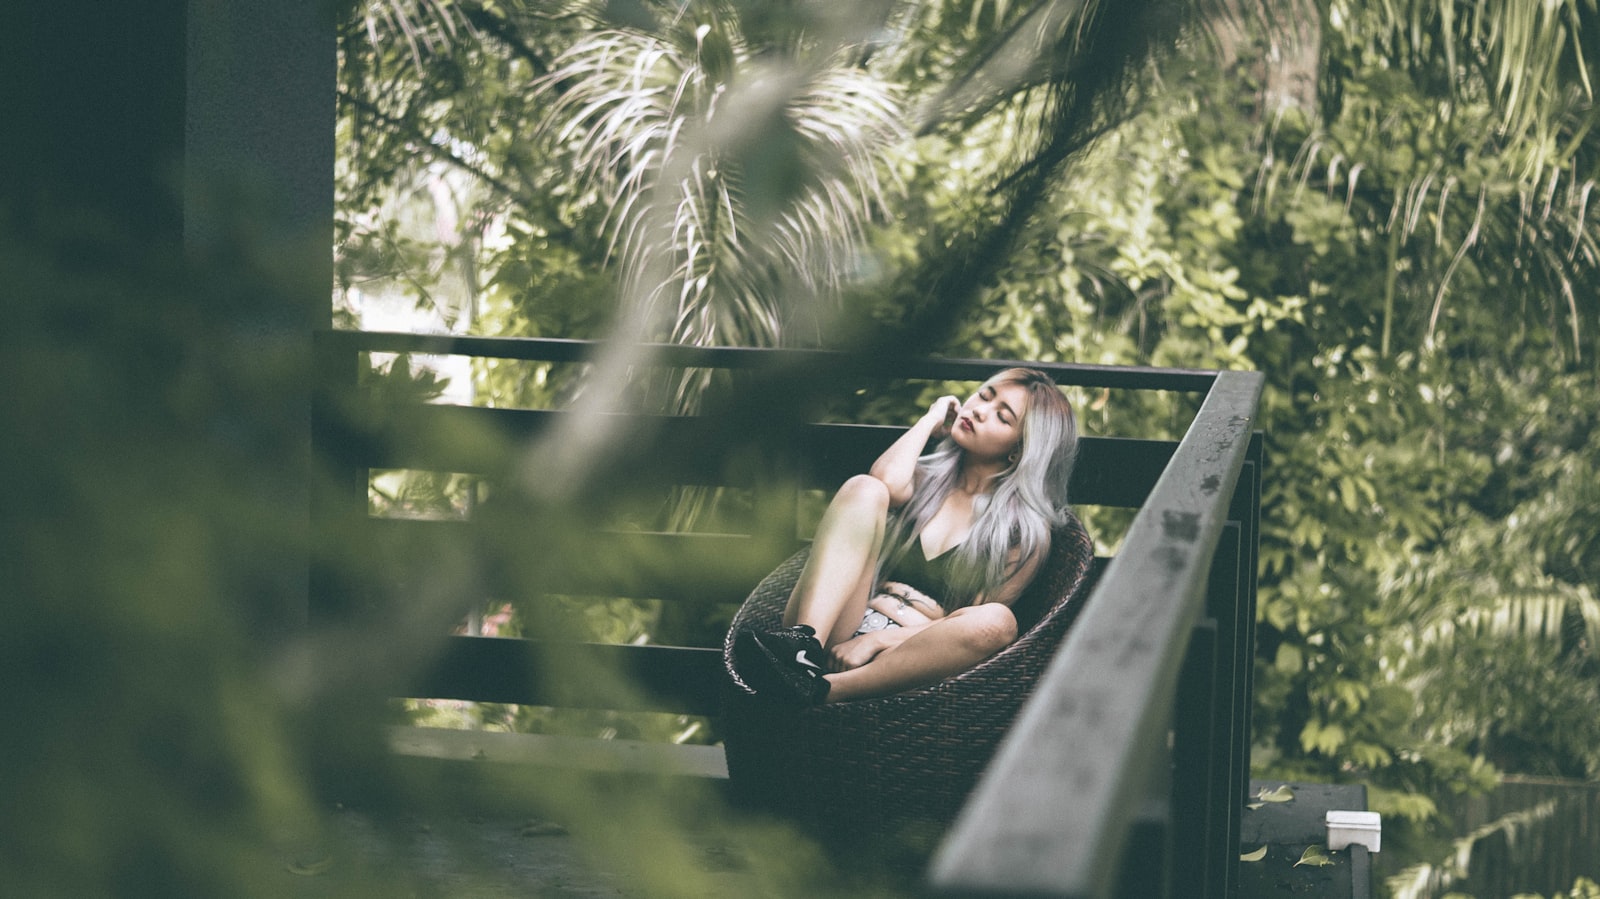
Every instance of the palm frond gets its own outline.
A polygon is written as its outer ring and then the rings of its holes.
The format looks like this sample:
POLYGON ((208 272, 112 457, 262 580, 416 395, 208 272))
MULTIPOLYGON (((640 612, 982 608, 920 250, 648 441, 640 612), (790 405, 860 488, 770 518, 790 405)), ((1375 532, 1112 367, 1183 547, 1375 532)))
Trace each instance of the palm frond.
MULTIPOLYGON (((1118 15, 1118 10, 1107 10, 1102 0, 1036 0, 996 10, 996 20, 1009 19, 937 94, 926 100, 915 116, 914 132, 924 134, 941 125, 970 123, 1064 75, 1082 57, 1083 41, 1095 35, 1094 19, 1104 15, 1118 15)), ((982 5, 978 3, 973 12, 976 16, 982 5)))
POLYGON ((380 46, 398 37, 409 47, 412 60, 420 69, 426 57, 445 49, 464 35, 477 39, 478 32, 467 13, 453 0, 371 0, 361 8, 360 15, 363 29, 373 45, 380 46))
POLYGON ((1482 825, 1451 843, 1448 855, 1434 862, 1417 863, 1388 878, 1387 884, 1394 899, 1421 899, 1438 895, 1467 876, 1476 847, 1481 842, 1495 836, 1503 837, 1508 846, 1515 847, 1521 837, 1553 818, 1560 804, 1553 799, 1502 816, 1482 825))
POLYGON ((1457 639, 1525 640, 1559 646, 1568 615, 1575 611, 1582 617, 1590 646, 1600 634, 1600 604, 1587 588, 1566 586, 1547 580, 1543 585, 1480 599, 1463 607, 1438 606, 1412 627, 1410 648, 1417 653, 1431 652, 1448 653, 1457 639))
POLYGON ((1482 528, 1469 532, 1443 535, 1449 548, 1428 555, 1414 554, 1385 578, 1379 589, 1394 602, 1397 626, 1384 637, 1392 646, 1390 672, 1403 678, 1412 667, 1427 668, 1426 660, 1451 657, 1460 641, 1514 641, 1542 646, 1558 652, 1573 635, 1567 628, 1581 627, 1583 652, 1600 658, 1600 598, 1588 585, 1559 578, 1546 571, 1544 544, 1551 534, 1560 534, 1571 524, 1569 508, 1544 496, 1519 509, 1497 530, 1482 528), (1463 556, 1500 559, 1497 567, 1473 566, 1471 575, 1456 561, 1463 556))
POLYGON ((1342 195, 1346 215, 1364 216, 1399 243, 1420 240, 1440 252, 1438 266, 1421 270, 1436 272, 1427 288, 1429 307, 1422 341, 1431 344, 1441 324, 1453 279, 1470 264, 1503 277, 1531 279, 1539 284, 1529 295, 1557 301, 1565 320, 1566 342, 1579 359, 1582 355, 1584 317, 1577 303, 1581 282, 1594 274, 1595 237, 1587 222, 1597 181, 1576 176, 1576 161, 1545 169, 1537 182, 1522 181, 1515 171, 1495 169, 1496 157, 1482 146, 1457 148, 1451 155, 1464 155, 1486 163, 1453 171, 1436 162, 1400 181, 1386 180, 1375 165, 1357 162, 1340 178, 1338 168, 1358 150, 1317 132, 1301 144, 1297 156, 1286 166, 1267 160, 1258 173, 1254 200, 1259 209, 1279 202, 1280 196, 1291 202, 1309 185, 1318 185, 1330 195, 1342 195), (1294 184, 1293 193, 1284 194, 1285 184, 1294 184))
MULTIPOLYGON (((1292 200, 1310 184, 1344 196, 1346 212, 1387 234, 1390 252, 1403 252, 1419 265, 1401 292, 1417 295, 1422 343, 1429 346, 1446 322, 1452 281, 1473 268, 1534 280, 1548 306, 1574 355, 1582 356, 1580 297, 1586 296, 1585 222, 1595 181, 1586 141, 1600 116, 1590 72, 1600 5, 1593 0, 1476 0, 1463 3, 1399 0, 1376 4, 1350 0, 1318 0, 1318 18, 1299 10, 1301 23, 1317 23, 1324 57, 1350 60, 1348 67, 1323 68, 1322 96, 1300 110, 1306 131, 1286 163, 1270 151, 1281 135, 1278 114, 1271 108, 1262 138, 1268 149, 1253 192, 1257 209, 1292 200), (1500 235, 1516 237, 1516 258, 1487 257, 1500 235), (1564 253, 1543 253, 1541 240, 1559 239, 1564 253), (1432 244, 1427 255, 1418 239, 1432 244)), ((1237 15, 1201 16, 1207 28, 1226 37, 1243 20, 1260 29, 1282 5, 1274 0, 1217 0, 1237 15)), ((1267 30, 1269 58, 1291 29, 1267 30)), ((1395 297, 1386 297, 1383 333, 1391 334, 1395 297)))
POLYGON ((572 47, 537 86, 552 98, 553 139, 567 142, 590 180, 614 203, 608 223, 613 254, 623 271, 640 272, 647 257, 666 256, 665 283, 634 276, 635 304, 660 309, 665 331, 654 337, 688 343, 777 342, 785 316, 781 284, 793 280, 823 295, 838 289, 855 269, 849 262, 870 219, 887 204, 887 176, 877 161, 884 147, 901 139, 900 107, 893 89, 858 67, 823 66, 809 72, 756 64, 735 40, 702 23, 689 38, 672 39, 623 31, 601 32, 572 47), (792 161, 793 169, 775 171, 776 186, 750 174, 769 158, 792 161), (760 191, 780 191, 768 215, 760 191))

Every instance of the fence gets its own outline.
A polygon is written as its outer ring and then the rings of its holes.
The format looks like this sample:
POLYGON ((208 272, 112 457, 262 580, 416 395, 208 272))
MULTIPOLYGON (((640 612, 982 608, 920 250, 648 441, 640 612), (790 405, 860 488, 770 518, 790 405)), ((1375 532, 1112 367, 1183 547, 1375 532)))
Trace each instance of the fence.
MULTIPOLYGON (((931 868, 932 888, 949 895, 1172 896, 1223 899, 1236 884, 1239 824, 1247 783, 1261 443, 1254 429, 1262 378, 1254 373, 1038 364, 1064 386, 1195 392, 1205 397, 1182 441, 1086 436, 1071 488, 1076 503, 1138 508, 1132 527, 931 868)), ((762 489, 773 482, 826 491, 866 466, 902 429, 848 423, 818 424, 786 419, 781 410, 801 394, 893 379, 980 380, 1015 363, 986 360, 866 358, 826 352, 655 347, 652 365, 726 369, 744 379, 748 394, 792 401, 727 405, 704 417, 637 417, 641 434, 611 462, 612 477, 654 483, 734 485, 755 490, 758 524, 745 534, 594 533, 586 545, 608 565, 539 558, 540 589, 562 593, 732 600, 799 545, 793 491, 762 489)), ((375 563, 364 577, 343 569, 333 550, 313 570, 313 615, 337 619, 359 609, 403 602, 406 589, 444 590, 464 609, 486 593, 520 584, 489 528, 522 527, 533 548, 551 525, 537 520, 395 521, 368 517, 368 479, 373 468, 409 468, 506 476, 518 462, 514 451, 558 425, 569 412, 388 403, 359 388, 365 353, 404 352, 580 363, 596 348, 582 341, 497 339, 325 331, 317 335, 320 395, 314 410, 314 448, 336 473, 314 490, 313 526, 321 546, 354 548, 375 563), (442 553, 475 558, 470 583, 418 573, 416 562, 442 553), (379 597, 391 567, 409 587, 379 597), (496 435, 494 440, 439 440, 449 433, 496 435)), ((715 714, 723 685, 716 649, 453 637, 425 675, 392 684, 393 695, 715 714), (619 693, 583 672, 622 671, 647 689, 619 693)))

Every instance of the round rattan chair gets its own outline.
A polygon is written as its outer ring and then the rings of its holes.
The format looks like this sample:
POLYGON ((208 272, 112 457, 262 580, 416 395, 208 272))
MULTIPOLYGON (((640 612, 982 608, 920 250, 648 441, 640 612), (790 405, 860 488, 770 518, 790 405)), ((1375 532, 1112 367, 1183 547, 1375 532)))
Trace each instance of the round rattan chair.
POLYGON ((805 826, 826 843, 873 853, 894 852, 923 858, 952 821, 1080 607, 1093 555, 1093 543, 1076 516, 1053 535, 1050 556, 1033 583, 1015 605, 1021 634, 1009 647, 971 669, 939 683, 882 698, 836 703, 799 711, 774 708, 751 695, 732 664, 733 637, 740 629, 779 627, 784 606, 809 554, 804 549, 783 563, 756 587, 734 618, 723 650, 728 685, 723 718, 724 744, 733 795, 745 804, 779 813, 805 826))

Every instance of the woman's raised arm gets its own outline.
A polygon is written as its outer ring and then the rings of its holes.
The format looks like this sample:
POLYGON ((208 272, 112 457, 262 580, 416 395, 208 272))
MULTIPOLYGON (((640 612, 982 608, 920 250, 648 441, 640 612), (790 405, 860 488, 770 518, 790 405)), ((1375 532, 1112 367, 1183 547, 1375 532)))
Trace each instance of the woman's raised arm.
POLYGON ((924 415, 886 450, 871 466, 870 474, 885 484, 889 490, 891 508, 897 508, 905 504, 912 496, 917 461, 928 441, 946 435, 960 407, 960 402, 955 396, 944 396, 935 401, 924 415))

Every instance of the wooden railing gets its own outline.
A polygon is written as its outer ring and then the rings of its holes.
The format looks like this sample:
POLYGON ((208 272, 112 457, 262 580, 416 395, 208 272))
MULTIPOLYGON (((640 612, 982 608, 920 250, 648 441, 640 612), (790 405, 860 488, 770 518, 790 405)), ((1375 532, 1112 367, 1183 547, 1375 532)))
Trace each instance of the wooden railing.
MULTIPOLYGON (((1076 505, 1139 508, 1123 544, 931 869, 932 888, 953 895, 1166 896, 1225 897, 1233 884, 1247 770, 1261 444, 1254 430, 1261 376, 1250 373, 1028 363, 1068 386, 1204 393, 1200 410, 1182 441, 1093 436, 1083 438, 1071 491, 1076 505)), ((334 331, 317 334, 319 397, 314 410, 314 448, 329 473, 313 490, 313 526, 321 546, 335 548, 313 567, 312 615, 334 620, 405 599, 374 583, 442 555, 473 558, 472 583, 447 585, 461 609, 497 591, 529 589, 493 547, 506 545, 498 529, 525 526, 535 555, 541 523, 503 517, 444 522, 369 517, 369 476, 372 469, 401 468, 506 475, 523 447, 571 412, 386 403, 358 386, 366 353, 439 354, 544 362, 582 362, 597 350, 590 342, 334 331), (365 576, 351 574, 342 546, 365 558, 365 576), (440 434, 494 434, 493 440, 437 439, 440 434)), ((618 481, 758 487, 752 528, 741 534, 596 533, 586 538, 593 559, 538 560, 540 591, 737 603, 764 573, 799 546, 793 493, 800 489, 830 490, 868 465, 902 428, 789 421, 766 405, 726 404, 701 417, 638 417, 648 442, 611 463, 610 487, 618 481), (756 444, 759 465, 736 443, 756 444)), ((723 687, 719 649, 450 637, 434 663, 391 684, 392 695, 715 715, 723 687), (644 690, 619 690, 580 672, 623 671, 644 690)), ((981 380, 1016 362, 853 356, 830 352, 652 347, 652 365, 728 369, 744 379, 750 397, 831 394, 894 380, 981 380)))
POLYGON ((1221 373, 1107 570, 946 841, 931 875, 939 890, 955 895, 1146 896, 1227 897, 1236 878, 1239 822, 1247 786, 1260 448, 1252 433, 1262 379, 1255 373, 1221 373))

